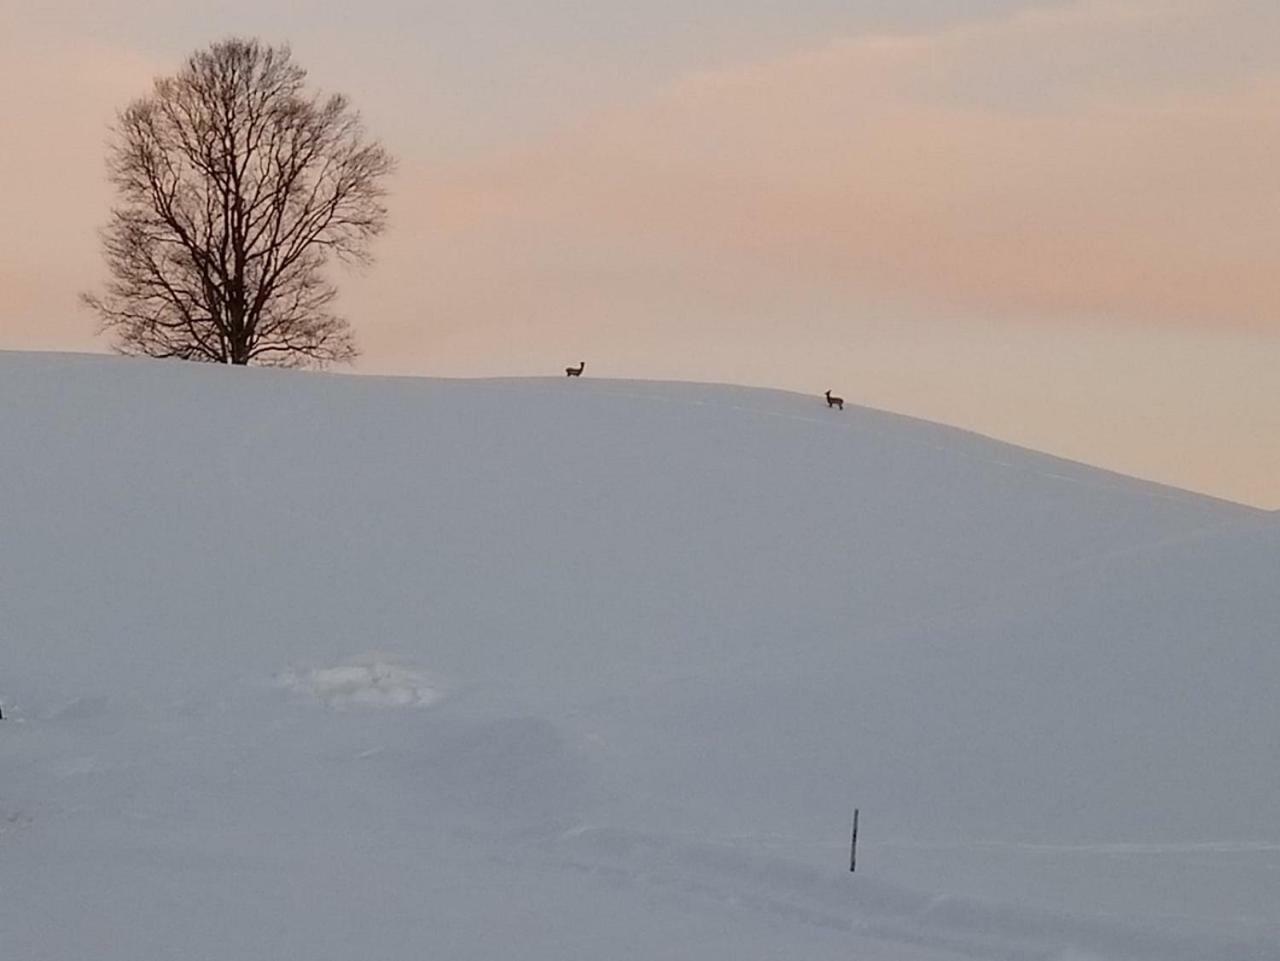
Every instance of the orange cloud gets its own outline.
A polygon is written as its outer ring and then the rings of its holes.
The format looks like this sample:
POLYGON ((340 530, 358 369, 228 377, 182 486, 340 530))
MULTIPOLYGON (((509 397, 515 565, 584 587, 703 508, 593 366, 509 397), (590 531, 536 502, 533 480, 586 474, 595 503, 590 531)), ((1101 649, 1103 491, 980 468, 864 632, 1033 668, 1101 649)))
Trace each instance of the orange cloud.
POLYGON ((690 77, 647 105, 611 114, 546 144, 437 181, 431 206, 443 233, 483 264, 494 254, 516 263, 531 257, 544 269, 616 262, 618 270, 644 273, 656 259, 657 281, 728 259, 740 262, 754 285, 818 285, 859 295, 907 295, 962 309, 1011 316, 1083 316, 1280 329, 1280 289, 1273 281, 1274 252, 1280 241, 1280 183, 1274 164, 1280 153, 1280 72, 1269 53, 1280 39, 1280 16, 1258 3, 1093 1, 926 36, 856 38, 770 62, 690 77))

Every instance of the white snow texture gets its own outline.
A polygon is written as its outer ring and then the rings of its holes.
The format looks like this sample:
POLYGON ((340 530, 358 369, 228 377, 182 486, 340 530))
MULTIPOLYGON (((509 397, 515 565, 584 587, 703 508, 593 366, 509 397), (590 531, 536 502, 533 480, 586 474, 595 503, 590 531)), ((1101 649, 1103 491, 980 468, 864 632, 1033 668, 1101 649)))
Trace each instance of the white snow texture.
POLYGON ((595 380, 444 381, 342 377, 61 355, 0 353, 0 955, 24 961, 467 959, 730 959, 1278 961, 1280 950, 1280 517, 1137 481, 943 427, 794 394, 727 387, 595 380), (850 814, 861 808, 858 874, 848 873, 850 814))

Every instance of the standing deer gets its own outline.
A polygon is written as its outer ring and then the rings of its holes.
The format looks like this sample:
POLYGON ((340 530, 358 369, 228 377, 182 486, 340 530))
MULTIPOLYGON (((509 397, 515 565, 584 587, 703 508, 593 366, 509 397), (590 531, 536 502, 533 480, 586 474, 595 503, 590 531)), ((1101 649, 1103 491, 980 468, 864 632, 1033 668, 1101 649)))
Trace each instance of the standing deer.
POLYGON ((585 361, 581 361, 577 367, 569 367, 565 368, 566 377, 580 377, 585 367, 585 361))
POLYGON ((834 407, 843 410, 843 398, 833 395, 829 389, 825 391, 825 395, 828 407, 830 408, 834 407))

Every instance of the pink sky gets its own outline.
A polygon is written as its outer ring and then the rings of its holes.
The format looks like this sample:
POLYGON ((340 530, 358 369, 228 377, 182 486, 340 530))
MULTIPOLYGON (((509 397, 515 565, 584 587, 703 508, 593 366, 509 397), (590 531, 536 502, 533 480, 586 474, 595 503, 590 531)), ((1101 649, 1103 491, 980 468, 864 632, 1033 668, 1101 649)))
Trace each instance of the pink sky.
POLYGON ((1137 475, 1270 507, 1280 507, 1280 292, 1273 268, 1280 246, 1280 13, 1275 4, 1221 0, 1101 0, 1043 5, 988 3, 977 16, 918 0, 910 23, 883 25, 875 18, 838 18, 816 1, 808 17, 707 15, 690 44, 675 13, 628 26, 648 39, 631 50, 605 17, 590 31, 561 9, 521 37, 436 3, 415 42, 403 41, 409 8, 395 0, 373 0, 363 29, 316 3, 293 34, 279 4, 185 20, 142 1, 109 3, 114 30, 79 21, 101 7, 58 0, 48 14, 0 13, 0 84, 24 94, 0 100, 2 182, 24 186, 5 195, 0 250, 0 348, 105 349, 74 297, 100 280, 94 233, 111 200, 102 176, 102 146, 113 111, 211 37, 239 30, 290 42, 318 85, 347 91, 401 161, 391 205, 393 222, 372 270, 344 281, 344 304, 365 349, 357 371, 465 375, 549 373, 583 357, 593 374, 742 382, 816 392, 833 386, 850 400, 939 420, 1137 475))

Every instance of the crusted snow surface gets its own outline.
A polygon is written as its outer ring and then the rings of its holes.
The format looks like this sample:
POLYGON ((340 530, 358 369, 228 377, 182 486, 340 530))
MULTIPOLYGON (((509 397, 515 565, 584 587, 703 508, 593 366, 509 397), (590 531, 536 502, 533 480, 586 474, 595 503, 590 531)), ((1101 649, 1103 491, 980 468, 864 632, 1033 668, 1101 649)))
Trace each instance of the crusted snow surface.
POLYGON ((278 678, 278 684, 297 694, 311 698, 333 708, 384 707, 423 707, 432 704, 442 696, 437 683, 424 671, 401 664, 377 655, 367 655, 350 663, 333 667, 285 671, 278 678))

